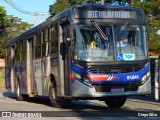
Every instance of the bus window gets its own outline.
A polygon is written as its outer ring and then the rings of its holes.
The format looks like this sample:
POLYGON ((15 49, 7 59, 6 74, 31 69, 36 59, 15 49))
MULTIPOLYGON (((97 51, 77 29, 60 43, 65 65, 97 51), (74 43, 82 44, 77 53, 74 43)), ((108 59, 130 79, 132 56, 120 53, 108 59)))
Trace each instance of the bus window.
POLYGON ((34 45, 34 58, 38 58, 41 57, 41 41, 40 43, 41 39, 41 33, 35 35, 35 39, 34 42, 35 40, 34 45))
POLYGON ((118 24, 120 25, 115 25, 114 27, 115 33, 115 37, 116 43, 120 43, 120 40, 121 42, 123 38, 127 35, 128 41, 127 46, 125 47, 118 47, 117 45, 117 54, 133 54, 133 60, 142 60, 147 58, 146 44, 145 30, 145 26, 141 25, 134 25, 130 24, 126 25, 118 24))
POLYGON ((51 52, 49 53, 54 54, 58 52, 58 25, 57 24, 52 26, 51 27, 51 41, 50 39, 51 47, 51 51, 50 49, 51 52))
POLYGON ((20 42, 17 42, 15 50, 15 59, 16 63, 20 62, 20 42))
POLYGON ((44 31, 43 29, 43 33, 42 46, 42 56, 46 56, 46 43, 48 40, 48 30, 46 28, 44 31))
POLYGON ((21 61, 22 62, 24 62, 26 59, 26 42, 27 41, 23 40, 20 45, 21 45, 20 48, 21 61))
POLYGON ((9 65, 10 65, 10 61, 11 53, 10 47, 6 48, 6 66, 9 65))

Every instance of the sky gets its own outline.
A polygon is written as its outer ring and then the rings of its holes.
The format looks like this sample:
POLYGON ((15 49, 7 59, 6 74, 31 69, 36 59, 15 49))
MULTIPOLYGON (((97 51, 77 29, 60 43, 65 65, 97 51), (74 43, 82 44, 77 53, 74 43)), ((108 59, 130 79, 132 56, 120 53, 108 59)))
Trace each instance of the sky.
MULTIPOLYGON (((50 13, 48 12, 49 10, 49 5, 54 4, 56 0, 10 0, 11 1, 17 6, 23 10, 33 13, 37 12, 42 13, 50 13)), ((15 17, 21 18, 21 21, 31 23, 29 24, 34 24, 34 15, 30 15, 22 13, 17 10, 11 6, 7 3, 6 4, 5 0, 0 0, 0 6, 3 6, 5 9, 7 13, 7 15, 13 15, 15 17)), ((43 15, 45 16, 38 16, 37 19, 37 24, 41 23, 42 22, 48 17, 50 16, 46 15, 43 15)), ((8 0, 6 0, 8 1, 10 1, 8 0)))

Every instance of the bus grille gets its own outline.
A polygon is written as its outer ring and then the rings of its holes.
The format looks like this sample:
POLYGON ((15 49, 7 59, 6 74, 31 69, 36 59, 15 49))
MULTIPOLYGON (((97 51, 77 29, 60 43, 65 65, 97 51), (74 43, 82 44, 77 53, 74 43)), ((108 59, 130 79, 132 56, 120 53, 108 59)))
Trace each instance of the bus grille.
POLYGON ((138 81, 137 83, 133 83, 123 84, 93 84, 94 89, 95 87, 96 92, 111 92, 111 88, 124 88, 124 92, 129 91, 137 91, 140 84, 138 81))
POLYGON ((95 65, 89 66, 87 70, 90 72, 95 73, 108 73, 106 74, 115 73, 122 73, 135 72, 140 70, 141 68, 142 70, 142 67, 138 65, 135 65, 131 64, 133 65, 128 64, 126 65, 114 65, 110 66, 112 65, 102 66, 97 66, 95 65))

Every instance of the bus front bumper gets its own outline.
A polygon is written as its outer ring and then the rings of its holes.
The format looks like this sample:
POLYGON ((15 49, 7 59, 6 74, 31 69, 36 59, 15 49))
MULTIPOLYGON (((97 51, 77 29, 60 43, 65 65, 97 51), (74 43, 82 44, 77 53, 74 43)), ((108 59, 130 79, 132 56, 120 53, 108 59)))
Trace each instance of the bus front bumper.
POLYGON ((77 97, 86 98, 84 97, 88 98, 86 97, 93 98, 101 98, 108 97, 121 96, 125 96, 140 95, 146 95, 151 93, 151 78, 149 78, 144 84, 139 86, 137 91, 133 91, 117 92, 97 92, 94 87, 90 87, 84 84, 77 80, 76 79, 71 88, 72 93, 71 91, 71 96, 73 97, 77 97))

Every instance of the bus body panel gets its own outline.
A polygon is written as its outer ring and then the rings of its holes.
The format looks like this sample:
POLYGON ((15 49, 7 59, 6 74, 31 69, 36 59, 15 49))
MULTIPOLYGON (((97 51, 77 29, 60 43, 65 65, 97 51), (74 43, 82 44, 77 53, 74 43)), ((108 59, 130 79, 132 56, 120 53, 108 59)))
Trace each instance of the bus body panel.
MULTIPOLYGON (((27 80, 27 74, 26 67, 26 63, 23 62, 23 63, 16 64, 15 67, 15 77, 16 83, 19 82, 19 86, 20 84, 22 94, 27 94, 27 85, 28 87, 27 80)), ((16 89, 16 86, 15 87, 16 89)))
POLYGON ((37 95, 42 95, 43 91, 42 90, 42 59, 41 58, 39 59, 33 60, 33 66, 34 70, 33 68, 34 74, 34 80, 36 88, 35 88, 37 95))
POLYGON ((5 86, 8 91, 11 91, 11 67, 10 66, 6 66, 5 69, 5 86))
POLYGON ((50 72, 51 74, 50 70, 51 72, 50 68, 51 64, 50 66, 50 57, 49 56, 44 58, 43 57, 42 64, 42 70, 43 80, 44 80, 42 84, 43 86, 42 85, 43 89, 43 93, 44 95, 48 95, 49 88, 49 84, 48 84, 50 80, 50 72))

